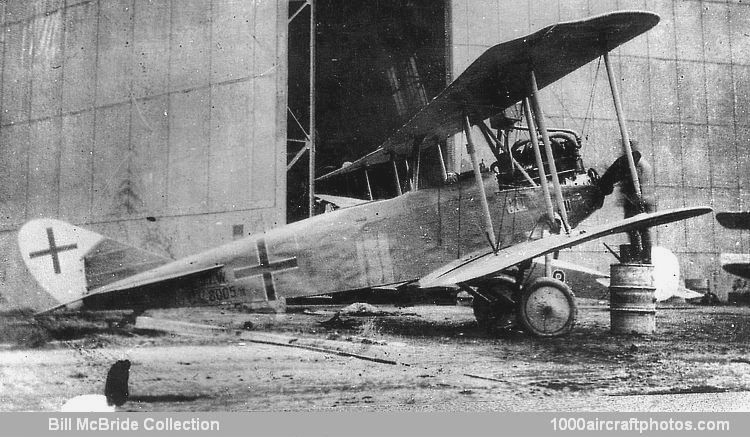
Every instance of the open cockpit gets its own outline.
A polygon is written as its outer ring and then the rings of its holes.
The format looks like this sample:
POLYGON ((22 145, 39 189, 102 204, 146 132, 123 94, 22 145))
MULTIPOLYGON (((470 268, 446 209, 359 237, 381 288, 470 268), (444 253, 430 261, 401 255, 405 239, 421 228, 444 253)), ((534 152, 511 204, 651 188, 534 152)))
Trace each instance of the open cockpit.
MULTIPOLYGON (((520 186, 528 186, 539 181, 538 170, 530 138, 516 140, 505 152, 496 155, 497 160, 489 167, 496 175, 500 189, 514 188, 520 186)), ((576 179, 580 174, 586 174, 580 152, 581 144, 581 138, 576 132, 569 130, 561 130, 550 129, 550 140, 557 171, 561 180, 576 179)), ((545 173, 549 175, 550 169, 548 160, 545 155, 543 158, 545 173)))

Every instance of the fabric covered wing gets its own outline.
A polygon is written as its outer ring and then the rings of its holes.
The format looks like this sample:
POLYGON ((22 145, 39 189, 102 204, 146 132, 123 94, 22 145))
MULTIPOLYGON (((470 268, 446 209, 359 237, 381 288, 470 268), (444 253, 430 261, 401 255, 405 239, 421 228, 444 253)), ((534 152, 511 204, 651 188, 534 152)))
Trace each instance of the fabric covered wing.
POLYGON ((750 229, 750 212, 724 212, 716 214, 717 221, 724 227, 731 229, 750 229))
MULTIPOLYGON (((652 28, 660 21, 658 15, 649 12, 623 11, 552 25, 527 36, 499 44, 487 50, 468 67, 456 80, 413 117, 378 149, 346 167, 321 176, 320 180, 390 160, 392 155, 409 155, 415 143, 430 138, 444 139, 460 131, 464 114, 468 115, 473 123, 486 119, 502 111, 530 94, 528 83, 530 72, 533 68, 540 89, 556 81, 591 61, 652 28)), ((432 143, 428 141, 421 144, 425 147, 432 143)))
POLYGON ((720 256, 720 262, 724 270, 731 274, 745 278, 750 279, 750 254, 726 253, 722 253, 720 256))
POLYGON ((594 227, 587 230, 581 229, 575 230, 569 235, 555 235, 537 240, 532 240, 505 248, 495 253, 491 251, 476 252, 443 267, 421 278, 417 284, 421 288, 447 287, 460 283, 468 282, 472 280, 489 276, 522 262, 554 251, 571 247, 604 236, 628 231, 636 228, 656 226, 697 216, 711 212, 711 208, 705 207, 692 207, 679 209, 667 210, 654 213, 642 214, 623 220, 594 227))

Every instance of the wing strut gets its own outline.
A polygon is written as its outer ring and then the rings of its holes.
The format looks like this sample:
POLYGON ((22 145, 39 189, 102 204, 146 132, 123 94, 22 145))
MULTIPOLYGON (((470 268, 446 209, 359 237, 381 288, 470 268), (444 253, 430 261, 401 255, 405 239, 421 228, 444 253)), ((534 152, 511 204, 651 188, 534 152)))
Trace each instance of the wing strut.
POLYGON ((392 158, 391 161, 395 179, 395 182, 397 190, 397 196, 401 196, 403 194, 402 192, 400 180, 397 167, 396 160, 392 158))
POLYGON ((406 159, 404 161, 406 172, 409 191, 414 191, 414 182, 413 178, 409 177, 409 176, 411 172, 410 168, 409 161, 410 160, 406 159))
MULTIPOLYGON (((544 164, 539 146, 536 126, 532 112, 530 107, 529 98, 524 98, 523 103, 523 107, 529 129, 529 135, 532 148, 534 152, 544 199, 550 226, 553 226, 555 222, 554 209, 544 168, 544 164)), ((545 254, 545 276, 552 277, 552 259, 550 254, 545 254)))
POLYGON ((421 160, 421 144, 416 147, 414 152, 416 155, 414 158, 414 169, 412 175, 412 184, 413 190, 418 191, 419 189, 419 179, 421 160))
POLYGON ((486 194, 474 143, 471 134, 471 127, 468 115, 464 115, 463 122, 463 127, 467 141, 467 151, 471 159, 476 183, 478 187, 480 200, 485 222, 485 232, 489 241, 492 245, 493 250, 495 250, 495 236, 487 199, 486 194))
POLYGON ((367 189, 369 200, 374 200, 373 197, 371 186, 368 169, 369 168, 365 167, 364 172, 367 189))
POLYGON ((529 128, 530 141, 534 152, 540 180, 540 184, 544 199, 548 217, 551 227, 555 222, 554 209, 550 195, 548 183, 545 172, 543 161, 538 143, 538 139, 536 133, 536 125, 531 110, 528 97, 523 99, 523 108, 529 128))
POLYGON ((446 167, 445 162, 443 157, 442 148, 439 141, 436 144, 441 171, 442 173, 442 178, 443 182, 447 181, 448 176, 446 167))
MULTIPOLYGON (((538 93, 539 93, 535 74, 533 68, 530 72, 529 80, 531 89, 530 98, 533 109, 541 136, 544 144, 555 193, 555 197, 559 212, 562 219, 564 229, 566 233, 570 233, 570 227, 558 176, 551 144, 546 126, 546 122, 539 102, 538 93)), ((532 136, 536 135, 536 130, 532 136)))
POLYGON ((639 179, 632 152, 631 144, 618 89, 616 84, 616 80, 611 66, 609 53, 605 52, 603 56, 614 103, 622 140, 623 149, 627 158, 633 184, 636 195, 640 201, 642 197, 642 193, 639 179))

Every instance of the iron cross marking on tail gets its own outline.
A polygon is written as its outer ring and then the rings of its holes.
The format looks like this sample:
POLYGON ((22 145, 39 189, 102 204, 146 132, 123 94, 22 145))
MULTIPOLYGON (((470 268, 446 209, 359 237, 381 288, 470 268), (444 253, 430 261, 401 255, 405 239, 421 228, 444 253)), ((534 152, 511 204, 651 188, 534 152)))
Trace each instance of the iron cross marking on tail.
POLYGON ((57 246, 55 240, 52 228, 46 228, 49 245, 49 249, 29 253, 29 257, 33 259, 34 258, 51 255, 52 259, 53 267, 55 274, 60 274, 61 272, 58 254, 60 252, 71 250, 77 248, 77 244, 70 244, 61 246, 57 246))
POLYGON ((270 263, 267 248, 265 240, 262 238, 256 241, 259 264, 256 266, 250 266, 234 269, 234 274, 236 279, 247 277, 262 275, 264 282, 266 296, 269 301, 276 300, 275 286, 273 280, 273 273, 294 269, 298 267, 297 261, 296 257, 284 259, 270 263))

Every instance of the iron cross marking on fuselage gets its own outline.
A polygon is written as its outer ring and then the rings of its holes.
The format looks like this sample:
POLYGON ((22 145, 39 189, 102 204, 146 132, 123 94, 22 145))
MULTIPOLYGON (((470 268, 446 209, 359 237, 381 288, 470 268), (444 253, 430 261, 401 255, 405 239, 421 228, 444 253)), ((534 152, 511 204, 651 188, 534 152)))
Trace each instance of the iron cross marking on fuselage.
POLYGON ((49 249, 29 253, 30 258, 34 258, 51 255, 52 259, 53 267, 55 274, 60 274, 61 272, 58 254, 59 252, 71 250, 77 248, 77 244, 70 244, 61 246, 57 246, 55 240, 52 228, 46 228, 49 245, 49 249))
POLYGON ((296 257, 288 258, 273 262, 269 262, 267 247, 264 239, 261 238, 256 241, 259 265, 255 266, 242 267, 234 270, 234 274, 236 279, 247 277, 262 275, 264 282, 265 291, 268 301, 276 300, 275 286, 273 280, 273 273, 294 269, 298 267, 297 261, 296 257))

